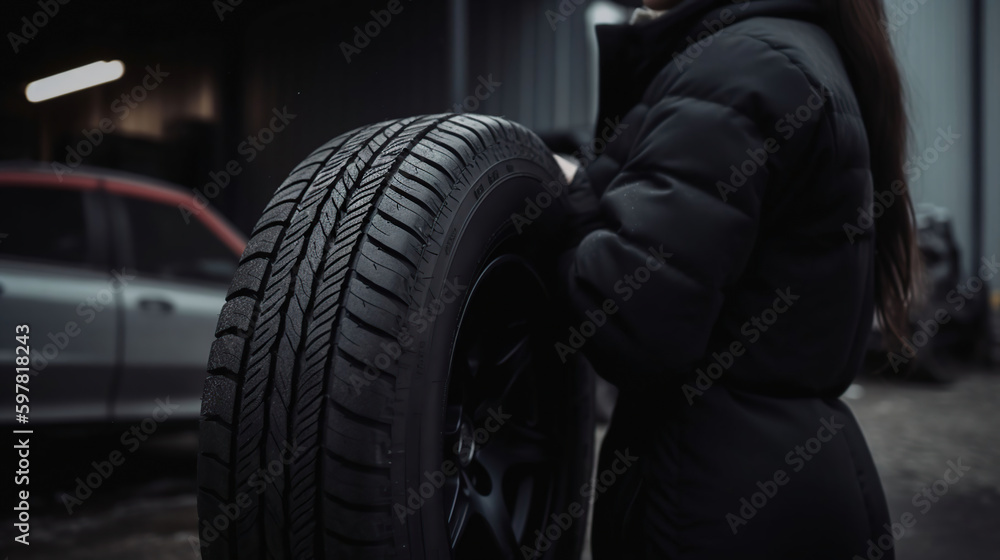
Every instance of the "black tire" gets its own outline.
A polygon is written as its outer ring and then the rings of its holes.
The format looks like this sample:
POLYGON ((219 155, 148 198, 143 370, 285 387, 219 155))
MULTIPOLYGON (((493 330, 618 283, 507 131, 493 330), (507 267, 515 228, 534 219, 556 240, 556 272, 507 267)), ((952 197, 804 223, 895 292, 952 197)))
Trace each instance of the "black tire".
POLYGON ((582 546, 593 457, 593 377, 576 363, 562 364, 556 356, 551 294, 554 232, 566 219, 565 198, 547 195, 560 171, 546 148, 528 130, 497 118, 439 114, 380 123, 342 135, 310 155, 278 189, 255 228, 220 315, 204 391, 198 467, 200 548, 205 559, 306 558, 521 558, 537 546, 539 558, 578 559, 582 546), (524 212, 529 199, 548 207, 528 226, 511 218, 524 212))

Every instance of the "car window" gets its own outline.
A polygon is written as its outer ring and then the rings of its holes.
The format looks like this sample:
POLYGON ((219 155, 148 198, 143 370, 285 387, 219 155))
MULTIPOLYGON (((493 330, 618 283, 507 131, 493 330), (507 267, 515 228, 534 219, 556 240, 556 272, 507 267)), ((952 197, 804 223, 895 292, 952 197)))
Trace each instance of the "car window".
POLYGON ((122 200, 130 226, 132 237, 131 242, 134 266, 141 273, 169 279, 174 278, 215 281, 229 283, 236 269, 238 258, 227 246, 198 219, 184 220, 177 207, 132 197, 124 196, 122 200))
POLYGON ((0 257, 46 261, 61 264, 82 265, 90 262, 90 257, 85 225, 85 214, 82 191, 76 190, 36 187, 0 186, 0 257))

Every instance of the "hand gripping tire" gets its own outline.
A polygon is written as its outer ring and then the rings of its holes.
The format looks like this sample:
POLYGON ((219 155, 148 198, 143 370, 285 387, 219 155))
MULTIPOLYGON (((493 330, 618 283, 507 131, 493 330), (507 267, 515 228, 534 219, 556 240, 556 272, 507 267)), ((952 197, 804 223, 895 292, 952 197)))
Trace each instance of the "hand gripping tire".
POLYGON ((500 119, 478 116, 436 115, 385 122, 346 133, 312 153, 281 185, 256 225, 220 315, 204 391, 198 464, 198 534, 205 559, 308 558, 410 559, 579 558, 585 528, 593 454, 593 379, 579 363, 562 363, 553 347, 559 335, 552 322, 554 237, 567 212, 564 197, 551 195, 560 170, 540 140, 521 126, 500 119))

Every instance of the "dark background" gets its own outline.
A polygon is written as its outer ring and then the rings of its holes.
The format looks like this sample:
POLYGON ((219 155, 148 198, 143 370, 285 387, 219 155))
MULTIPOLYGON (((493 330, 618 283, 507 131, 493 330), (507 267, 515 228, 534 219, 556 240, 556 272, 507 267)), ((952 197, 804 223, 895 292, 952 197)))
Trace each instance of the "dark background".
MULTIPOLYGON (((368 123, 417 114, 445 112, 474 95, 481 78, 500 83, 484 101, 470 101, 463 109, 511 116, 540 132, 572 130, 587 135, 595 108, 589 38, 583 6, 553 30, 544 13, 559 2, 463 2, 447 0, 399 0, 403 9, 348 63, 340 43, 354 43, 355 29, 373 20, 370 10, 384 11, 388 2, 244 1, 234 7, 225 0, 190 0, 139 2, 71 0, 15 54, 7 39, 2 46, 3 82, 0 99, 0 160, 22 159, 65 162, 71 148, 106 116, 118 125, 83 162, 89 165, 122 169, 162 178, 188 188, 203 187, 212 171, 221 172, 230 159, 239 159, 244 171, 212 202, 244 231, 250 229, 270 195, 294 164, 334 135, 368 123), (24 87, 30 81, 97 60, 123 60, 126 74, 117 81, 35 104, 25 100, 24 87), (297 117, 250 163, 238 152, 240 143, 267 125, 273 110, 285 108, 297 117), (149 65, 170 75, 125 117, 114 101, 140 84, 149 65)), ((40 10, 37 1, 4 1, 0 30, 21 33, 22 18, 40 10)))

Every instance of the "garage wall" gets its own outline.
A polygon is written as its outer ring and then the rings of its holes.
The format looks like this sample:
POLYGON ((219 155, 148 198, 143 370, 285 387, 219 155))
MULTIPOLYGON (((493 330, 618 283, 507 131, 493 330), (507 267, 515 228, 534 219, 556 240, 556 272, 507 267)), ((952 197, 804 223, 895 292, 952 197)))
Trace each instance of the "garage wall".
POLYGON ((953 216, 956 236, 967 267, 975 260, 969 253, 972 243, 972 180, 971 165, 973 154, 971 99, 972 64, 970 31, 971 27, 971 0, 885 0, 894 27, 890 31, 899 56, 906 82, 913 130, 911 152, 912 161, 925 167, 911 184, 916 202, 932 203, 947 208, 953 216), (940 131, 949 128, 961 136, 946 152, 938 153, 933 147, 940 131))
POLYGON ((593 70, 589 62, 593 55, 587 16, 588 3, 578 6, 572 2, 561 2, 575 7, 574 11, 563 16, 559 13, 560 0, 543 1, 469 2, 470 29, 469 86, 474 87, 477 76, 493 75, 495 80, 503 83, 482 104, 477 112, 505 116, 521 123, 538 132, 574 129, 589 131, 594 117, 597 91, 592 87, 593 70))
MULTIPOLYGON (((985 112, 985 158, 986 165, 984 187, 984 205, 983 211, 984 233, 983 248, 984 256, 1000 255, 1000 36, 997 32, 1000 28, 1000 2, 993 0, 985 0, 984 33, 984 52, 985 88, 984 98, 985 112)), ((993 279, 994 289, 1000 289, 1000 277, 993 279)))

